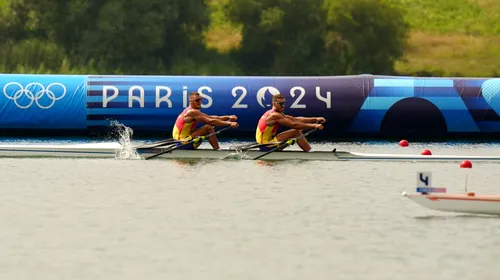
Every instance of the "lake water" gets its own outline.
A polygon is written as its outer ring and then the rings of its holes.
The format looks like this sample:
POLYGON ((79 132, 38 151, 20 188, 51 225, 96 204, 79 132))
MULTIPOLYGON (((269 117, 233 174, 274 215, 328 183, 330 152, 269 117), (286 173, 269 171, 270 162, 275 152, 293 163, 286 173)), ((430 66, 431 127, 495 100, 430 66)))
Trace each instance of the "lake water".
MULTIPOLYGON (((434 163, 410 162, 314 162, 208 161, 188 162, 168 160, 71 159, 0 159, 0 253, 0 279, 237 279, 395 279, 492 279, 500 276, 500 270, 496 267, 500 259, 500 218, 439 212, 426 209, 403 197, 402 191, 415 191, 417 171, 432 171, 434 187, 447 187, 448 192, 464 192, 466 174, 469 191, 484 194, 499 194, 500 169, 498 164, 473 162, 473 169, 461 169, 458 162, 434 163)), ((483 155, 500 154, 500 145, 484 143, 410 143, 410 147, 402 148, 391 142, 370 142, 366 143, 315 143, 315 150, 340 150, 393 153, 418 153, 427 148, 435 154, 464 154, 483 155)))

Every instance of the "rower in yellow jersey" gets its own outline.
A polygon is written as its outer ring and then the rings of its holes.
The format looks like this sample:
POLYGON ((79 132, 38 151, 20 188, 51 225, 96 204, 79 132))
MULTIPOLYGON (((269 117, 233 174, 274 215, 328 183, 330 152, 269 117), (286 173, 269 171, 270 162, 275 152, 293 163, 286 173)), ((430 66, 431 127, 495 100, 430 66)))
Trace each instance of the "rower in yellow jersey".
MULTIPOLYGON (((327 121, 322 117, 294 117, 289 115, 285 115, 284 112, 286 101, 284 95, 278 94, 273 96, 272 101, 273 108, 265 112, 259 120, 256 130, 256 140, 258 144, 275 143, 298 137, 302 134, 302 129, 316 129, 323 130, 323 125, 319 123, 324 123, 327 121), (281 125, 287 127, 292 128, 281 133, 277 134, 278 129, 281 125)), ((301 149, 307 152, 312 151, 309 143, 305 137, 297 140, 297 143, 301 149)), ((260 147, 260 150, 265 151, 275 148, 276 145, 271 144, 268 146, 260 147)))
MULTIPOLYGON (((216 116, 212 115, 210 116, 200 111, 202 102, 202 98, 198 92, 192 92, 189 97, 190 99, 190 104, 177 118, 172 133, 173 138, 179 140, 184 140, 188 141, 195 137, 208 135, 214 132, 214 126, 230 126, 233 128, 238 128, 237 118, 235 115, 227 116, 216 116), (197 129, 196 127, 199 122, 207 124, 197 129)), ((208 140, 214 150, 220 150, 217 137, 215 135, 208 138, 208 140)), ((190 144, 180 149, 197 149, 201 143, 201 142, 190 144)))

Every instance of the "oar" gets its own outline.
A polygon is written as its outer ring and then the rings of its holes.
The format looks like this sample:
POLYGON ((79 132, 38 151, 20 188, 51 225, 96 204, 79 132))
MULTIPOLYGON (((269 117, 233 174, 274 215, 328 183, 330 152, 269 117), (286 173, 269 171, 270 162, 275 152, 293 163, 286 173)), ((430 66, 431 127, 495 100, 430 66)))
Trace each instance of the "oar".
POLYGON ((170 139, 167 139, 150 144, 154 146, 152 146, 149 148, 153 148, 167 144, 176 143, 180 142, 180 141, 173 138, 168 138, 170 139))
POLYGON ((142 145, 137 147, 137 149, 152 149, 161 146, 175 144, 181 142, 183 142, 182 141, 174 139, 175 138, 171 138, 163 140, 154 143, 142 145))
POLYGON ((298 137, 282 141, 277 147, 265 153, 254 158, 252 159, 255 160, 259 159, 277 150, 281 150, 281 149, 294 144, 300 139, 305 137, 313 132, 317 131, 319 129, 315 128, 305 133, 298 137))
POLYGON ((169 148, 174 146, 183 141, 174 141, 176 142, 172 142, 164 143, 160 145, 155 145, 151 147, 145 146, 141 147, 137 147, 136 150, 151 150, 160 147, 163 149, 165 148, 169 148))
POLYGON ((220 133, 221 132, 231 128, 231 126, 227 127, 226 127, 215 132, 204 136, 200 136, 196 137, 189 141, 184 144, 167 149, 161 152, 145 158, 146 160, 154 158, 163 154, 168 153, 174 150, 176 150, 193 143, 198 143, 198 142, 215 135, 220 133))

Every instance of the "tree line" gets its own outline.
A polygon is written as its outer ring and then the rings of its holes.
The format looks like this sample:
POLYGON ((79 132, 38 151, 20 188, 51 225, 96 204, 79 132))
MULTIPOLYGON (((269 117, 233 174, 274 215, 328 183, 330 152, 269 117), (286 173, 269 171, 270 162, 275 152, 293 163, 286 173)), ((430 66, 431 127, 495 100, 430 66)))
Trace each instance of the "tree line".
POLYGON ((0 71, 6 73, 129 74, 192 75, 311 75, 394 74, 394 63, 403 56, 410 28, 405 19, 405 10, 399 1, 389 0, 44 0, 0 0, 0 56, 2 60, 0 71))

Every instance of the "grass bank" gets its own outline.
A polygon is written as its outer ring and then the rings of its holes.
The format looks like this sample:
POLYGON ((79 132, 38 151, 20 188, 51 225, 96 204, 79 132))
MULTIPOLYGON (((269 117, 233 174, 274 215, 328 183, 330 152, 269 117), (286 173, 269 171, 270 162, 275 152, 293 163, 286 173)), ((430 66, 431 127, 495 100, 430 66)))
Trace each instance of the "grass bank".
POLYGON ((500 1, 496 0, 399 0, 408 9, 407 20, 411 24, 412 30, 404 60, 399 61, 396 65, 397 72, 403 75, 436 76, 460 76, 479 77, 500 76, 500 22, 497 15, 500 14, 500 1))

